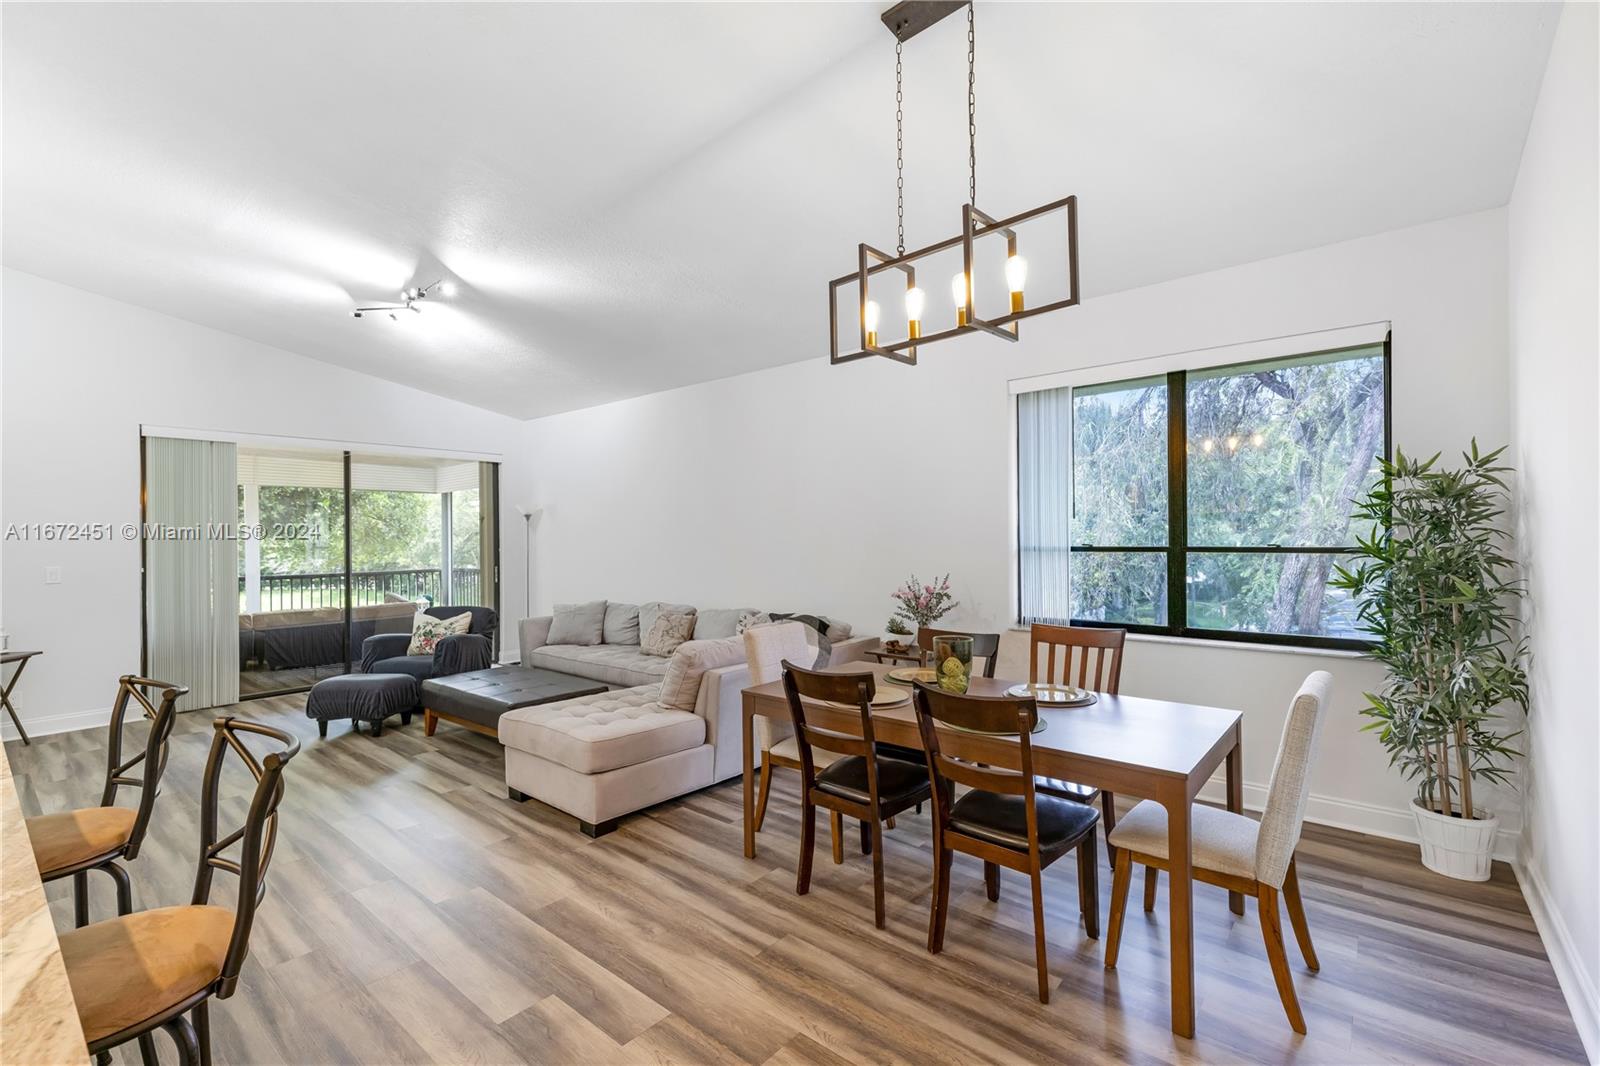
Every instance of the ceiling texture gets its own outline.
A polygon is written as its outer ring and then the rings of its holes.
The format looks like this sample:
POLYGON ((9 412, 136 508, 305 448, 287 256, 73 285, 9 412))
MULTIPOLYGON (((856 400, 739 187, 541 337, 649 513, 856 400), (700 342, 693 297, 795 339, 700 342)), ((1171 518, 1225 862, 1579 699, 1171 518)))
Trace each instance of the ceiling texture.
MULTIPOLYGON (((884 4, 8 4, 3 8, 4 262, 10 267, 516 417, 540 416, 790 362, 827 357, 826 279, 852 271, 857 241, 894 248, 893 46, 877 15, 884 4), (445 276, 460 288, 403 323, 349 317, 350 309, 445 276)), ((1503 204, 1509 197, 1559 8, 1540 4, 987 4, 977 6, 978 205, 1000 217, 1073 193, 1079 196, 1084 298, 1503 204)), ((912 247, 955 234, 966 193, 965 18, 954 15, 905 46, 907 241, 912 247)))

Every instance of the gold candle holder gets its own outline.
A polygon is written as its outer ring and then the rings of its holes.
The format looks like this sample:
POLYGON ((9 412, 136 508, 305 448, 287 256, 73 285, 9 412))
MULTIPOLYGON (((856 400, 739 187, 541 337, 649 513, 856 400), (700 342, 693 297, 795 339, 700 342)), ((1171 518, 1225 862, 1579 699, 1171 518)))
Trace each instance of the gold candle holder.
POLYGON ((1017 313, 1024 310, 1024 294, 1020 291, 1014 291, 1010 293, 1011 301, 1011 309, 1012 313, 1017 313))
POLYGON ((920 320, 913 319, 908 321, 908 338, 914 340, 921 338, 921 325, 920 320))

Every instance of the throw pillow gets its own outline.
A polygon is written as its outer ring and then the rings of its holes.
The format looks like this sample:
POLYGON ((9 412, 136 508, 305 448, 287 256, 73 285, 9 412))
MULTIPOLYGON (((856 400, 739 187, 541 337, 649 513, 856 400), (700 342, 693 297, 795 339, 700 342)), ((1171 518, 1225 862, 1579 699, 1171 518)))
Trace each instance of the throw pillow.
POLYGON ((646 602, 640 606, 640 634, 648 634, 659 616, 663 613, 687 614, 693 617, 696 613, 696 608, 690 605, 671 604, 660 601, 646 602))
POLYGON ((747 630, 755 626, 773 623, 772 617, 764 612, 754 611, 748 611, 741 615, 736 625, 737 633, 742 634, 747 630))
POLYGON ((439 640, 449 636, 466 634, 470 631, 472 615, 469 611, 445 620, 420 612, 414 616, 411 640, 407 650, 407 655, 432 655, 439 640))
POLYGON ((607 603, 603 600, 580 604, 557 604, 554 609, 552 622, 547 644, 589 646, 601 643, 607 603))
POLYGON ((672 655, 682 644, 689 640, 693 632, 695 618, 692 614, 670 613, 660 613, 642 639, 641 651, 646 654, 664 657, 672 655))
POLYGON ((826 632, 830 642, 838 642, 847 640, 851 637, 853 630, 849 623, 840 621, 828 616, 820 616, 827 626, 826 632))
POLYGON ((603 627, 603 643, 610 645, 640 645, 640 609, 638 605, 622 603, 607 602, 603 627))
POLYGON ((738 609, 703 609, 696 612, 695 639, 721 639, 739 635, 738 624, 741 617, 755 612, 747 607, 738 609))
POLYGON ((663 680, 658 701, 663 707, 694 712, 703 677, 709 670, 742 664, 746 659, 742 638, 730 637, 710 640, 698 639, 682 643, 674 652, 663 680))

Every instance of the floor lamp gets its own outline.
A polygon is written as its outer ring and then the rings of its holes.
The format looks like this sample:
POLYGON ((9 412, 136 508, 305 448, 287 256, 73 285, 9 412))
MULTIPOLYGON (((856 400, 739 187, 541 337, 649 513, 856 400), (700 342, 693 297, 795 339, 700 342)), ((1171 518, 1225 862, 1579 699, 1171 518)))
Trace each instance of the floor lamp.
POLYGON ((524 518, 525 528, 525 606, 524 617, 532 617, 531 598, 532 574, 533 569, 531 543, 531 533, 533 525, 542 512, 542 508, 526 505, 517 505, 517 511, 524 518))

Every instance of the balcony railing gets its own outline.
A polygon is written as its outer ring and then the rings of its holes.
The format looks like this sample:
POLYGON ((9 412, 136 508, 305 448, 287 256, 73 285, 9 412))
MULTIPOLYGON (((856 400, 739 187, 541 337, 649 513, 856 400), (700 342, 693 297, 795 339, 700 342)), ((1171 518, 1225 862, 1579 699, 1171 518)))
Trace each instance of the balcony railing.
MULTIPOLYGON (((439 568, 358 571, 351 574, 352 605, 379 603, 391 595, 418 602, 438 603, 481 604, 481 576, 478 567, 457 567, 452 570, 450 589, 443 588, 443 571, 439 568)), ((344 576, 342 572, 327 573, 265 574, 260 575, 261 611, 281 611, 344 606, 344 576)), ((242 604, 247 580, 241 576, 238 583, 242 604)))

